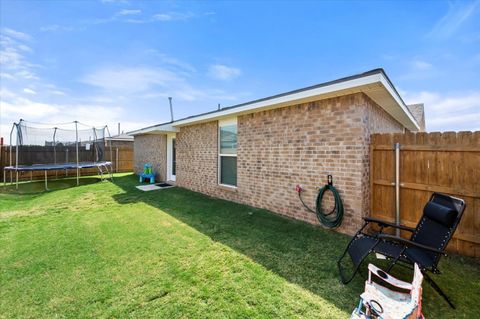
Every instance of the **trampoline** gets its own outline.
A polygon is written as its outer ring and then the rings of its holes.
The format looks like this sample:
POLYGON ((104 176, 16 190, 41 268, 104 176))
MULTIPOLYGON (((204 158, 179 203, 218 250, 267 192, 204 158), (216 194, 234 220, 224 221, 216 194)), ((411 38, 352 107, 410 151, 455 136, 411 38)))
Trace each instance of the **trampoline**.
MULTIPOLYGON (((52 171, 64 171, 67 177, 70 170, 75 170, 78 185, 82 169, 89 169, 96 168, 101 180, 108 179, 113 181, 112 166, 112 153, 110 144, 110 161, 104 160, 106 141, 106 134, 110 135, 107 126, 97 128, 82 124, 76 121, 69 123, 64 123, 60 126, 47 127, 27 125, 27 121, 21 119, 18 123, 14 123, 10 134, 10 165, 5 167, 3 177, 4 187, 7 183, 7 171, 10 175, 10 183, 14 184, 14 178, 17 190, 20 175, 30 172, 30 181, 33 181, 33 172, 38 171, 43 171, 45 187, 48 191, 48 172, 52 171), (72 152, 75 157, 75 162, 69 161, 69 156, 72 152)), ((58 172, 54 175, 58 179, 58 172)))

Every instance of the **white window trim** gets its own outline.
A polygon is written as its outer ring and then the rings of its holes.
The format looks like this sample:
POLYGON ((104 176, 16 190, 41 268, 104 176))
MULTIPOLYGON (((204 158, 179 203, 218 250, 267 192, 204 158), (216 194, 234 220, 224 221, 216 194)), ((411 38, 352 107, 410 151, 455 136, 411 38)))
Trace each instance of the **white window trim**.
MULTIPOLYGON (((237 117, 232 117, 230 118, 222 119, 218 121, 217 136, 218 134, 217 141, 217 151, 218 155, 217 162, 217 181, 219 186, 235 189, 239 188, 238 187, 238 186, 226 184, 221 183, 221 157, 237 157, 237 154, 224 154, 220 153, 221 146, 220 139, 220 128, 223 126, 233 125, 233 124, 237 125, 237 133, 238 135, 238 130, 237 117)), ((238 178, 237 181, 238 183, 238 178)))

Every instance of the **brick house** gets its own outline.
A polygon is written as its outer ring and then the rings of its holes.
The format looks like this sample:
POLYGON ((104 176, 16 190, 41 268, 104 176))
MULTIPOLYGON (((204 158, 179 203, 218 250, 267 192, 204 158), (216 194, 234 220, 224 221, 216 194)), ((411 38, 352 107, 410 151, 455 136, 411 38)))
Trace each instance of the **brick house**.
POLYGON ((144 163, 152 163, 161 181, 174 181, 176 185, 209 195, 270 210, 276 213, 318 225, 317 217, 302 206, 295 191, 295 184, 302 184, 305 189, 304 198, 312 206, 317 193, 317 188, 325 184, 327 173, 333 175, 334 184, 341 194, 345 209, 344 221, 339 231, 346 233, 353 233, 361 223, 362 217, 369 214, 369 142, 371 134, 387 132, 422 131, 424 127, 423 105, 415 104, 415 112, 410 111, 383 70, 377 69, 364 73, 198 115, 133 131, 134 143, 135 173, 141 171, 144 163))

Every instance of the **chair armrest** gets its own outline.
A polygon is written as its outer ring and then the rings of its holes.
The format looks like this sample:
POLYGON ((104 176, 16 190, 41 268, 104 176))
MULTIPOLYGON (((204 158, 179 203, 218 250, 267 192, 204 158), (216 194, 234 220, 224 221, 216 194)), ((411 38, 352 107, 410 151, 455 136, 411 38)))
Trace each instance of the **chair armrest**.
POLYGON ((404 244, 408 246, 415 247, 422 249, 427 250, 431 252, 441 254, 445 256, 447 255, 445 251, 443 250, 436 249, 436 248, 417 243, 410 240, 392 235, 386 234, 379 234, 378 237, 380 239, 386 239, 395 241, 404 244))
POLYGON ((379 219, 371 217, 364 217, 363 219, 367 222, 371 222, 376 223, 380 225, 382 225, 386 227, 391 227, 401 229, 406 231, 413 232, 415 231, 415 229, 407 226, 399 225, 394 224, 394 223, 379 219))
POLYGON ((381 269, 372 264, 369 264, 368 267, 370 274, 373 274, 384 281, 396 287, 407 290, 412 290, 412 284, 398 279, 390 275, 381 269))

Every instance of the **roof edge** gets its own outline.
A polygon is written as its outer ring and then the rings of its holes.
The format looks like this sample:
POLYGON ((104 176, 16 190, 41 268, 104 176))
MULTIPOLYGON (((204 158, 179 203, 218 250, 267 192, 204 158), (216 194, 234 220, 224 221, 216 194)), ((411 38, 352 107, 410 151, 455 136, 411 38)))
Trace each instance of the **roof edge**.
MULTIPOLYGON (((380 82, 386 89, 403 111, 411 123, 406 124, 399 121, 404 127, 415 127, 418 131, 420 128, 419 124, 403 100, 390 79, 387 75, 383 68, 377 68, 365 72, 314 85, 258 99, 242 103, 216 110, 186 117, 177 120, 149 126, 141 129, 126 133, 130 135, 152 134, 164 132, 165 133, 178 131, 177 126, 183 126, 192 123, 224 116, 230 113, 235 114, 234 110, 238 109, 238 113, 245 112, 246 106, 258 104, 272 100, 274 106, 279 103, 273 101, 293 95, 297 95, 301 93, 328 87, 334 85, 378 75, 381 77, 375 82, 380 82)), ((254 107, 250 110, 253 112, 261 107, 254 107)))

